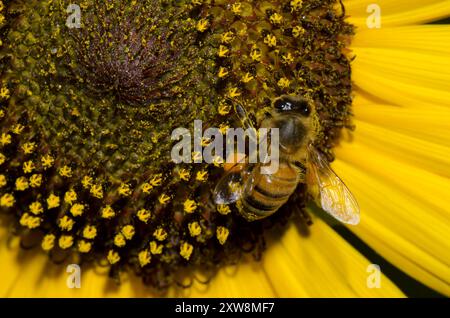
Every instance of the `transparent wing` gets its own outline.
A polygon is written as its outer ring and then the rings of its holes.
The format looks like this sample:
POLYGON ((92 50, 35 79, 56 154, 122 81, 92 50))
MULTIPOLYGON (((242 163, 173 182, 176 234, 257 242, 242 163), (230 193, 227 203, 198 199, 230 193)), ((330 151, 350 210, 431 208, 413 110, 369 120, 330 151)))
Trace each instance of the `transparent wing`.
MULTIPOLYGON (((239 200, 244 192, 252 188, 253 184, 252 180, 254 179, 252 171, 256 164, 248 163, 247 159, 252 157, 256 153, 252 153, 244 156, 244 158, 233 165, 218 182, 214 190, 213 195, 214 202, 217 204, 230 204, 239 200)), ((235 105, 235 112, 240 121, 243 128, 246 129, 253 129, 256 137, 256 130, 244 107, 241 105, 235 105)), ((251 141, 256 142, 256 139, 251 141)))
POLYGON ((307 182, 310 192, 325 211, 341 222, 354 225, 358 224, 360 220, 360 211, 356 200, 350 191, 344 183, 331 168, 328 162, 313 146, 309 146, 308 151, 309 159, 307 173, 307 182))
POLYGON ((251 170, 254 165, 250 165, 246 163, 245 158, 240 161, 236 163, 231 167, 217 183, 213 193, 213 199, 216 204, 230 204, 236 202, 242 195, 245 189, 248 178, 251 174, 251 170))
POLYGON ((242 196, 243 190, 243 180, 242 176, 240 172, 231 172, 228 173, 220 179, 216 186, 213 194, 214 202, 217 204, 230 204, 235 202, 242 196))

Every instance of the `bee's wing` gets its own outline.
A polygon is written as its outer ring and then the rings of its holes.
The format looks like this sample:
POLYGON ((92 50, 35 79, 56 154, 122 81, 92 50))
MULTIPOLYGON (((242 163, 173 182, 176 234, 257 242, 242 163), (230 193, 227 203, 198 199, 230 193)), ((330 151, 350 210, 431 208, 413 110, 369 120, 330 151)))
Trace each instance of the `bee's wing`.
POLYGON ((243 194, 247 179, 250 174, 251 165, 247 165, 242 169, 233 169, 237 166, 243 164, 243 162, 237 162, 217 183, 213 193, 213 199, 216 204, 230 204, 236 202, 243 194))
MULTIPOLYGON (((247 191, 253 187, 253 181, 254 177, 252 172, 256 164, 246 162, 248 158, 250 158, 256 154, 252 153, 247 156, 244 156, 241 160, 234 164, 222 178, 217 183, 213 193, 213 199, 216 204, 230 204, 238 201, 244 192, 247 191), (236 168, 240 165, 244 165, 242 169, 236 168)), ((235 107, 235 113, 244 129, 253 129, 256 137, 256 130, 245 108, 238 103, 235 107)))
POLYGON ((344 183, 331 168, 328 162, 313 146, 309 146, 308 151, 309 161, 308 159, 307 176, 306 181, 310 192, 325 211, 341 222, 354 225, 359 224, 360 218, 359 207, 356 200, 350 191, 344 183))

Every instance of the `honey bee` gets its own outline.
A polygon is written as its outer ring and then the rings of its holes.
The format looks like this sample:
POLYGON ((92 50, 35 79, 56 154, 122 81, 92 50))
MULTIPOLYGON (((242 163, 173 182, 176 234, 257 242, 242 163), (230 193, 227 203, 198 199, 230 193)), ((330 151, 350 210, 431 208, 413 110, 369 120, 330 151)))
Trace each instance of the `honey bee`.
MULTIPOLYGON (((261 170, 267 163, 250 163, 245 159, 239 161, 226 168, 226 173, 218 182, 213 193, 214 203, 219 204, 227 204, 236 203, 239 213, 249 221, 259 220, 271 215, 284 205, 295 191, 299 183, 306 183, 308 192, 322 209, 341 222, 354 225, 359 223, 359 207, 353 195, 347 187, 331 168, 327 160, 313 145, 319 129, 319 121, 314 105, 304 98, 291 95, 283 95, 273 101, 270 111, 261 122, 260 128, 279 128, 279 157, 278 170, 271 174, 263 174, 261 170)), ((254 128, 243 106, 237 105, 236 113, 245 128, 254 128)))

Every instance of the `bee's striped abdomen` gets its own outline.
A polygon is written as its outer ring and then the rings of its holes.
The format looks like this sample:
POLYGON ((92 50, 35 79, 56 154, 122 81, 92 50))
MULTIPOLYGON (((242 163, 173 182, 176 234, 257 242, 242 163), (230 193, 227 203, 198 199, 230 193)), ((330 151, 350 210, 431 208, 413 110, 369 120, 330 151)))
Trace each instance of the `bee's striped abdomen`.
POLYGON ((259 169, 254 173, 253 178, 255 183, 250 191, 247 191, 243 196, 240 202, 240 206, 241 212, 247 219, 252 220, 260 219, 269 216, 278 210, 289 198, 296 188, 298 183, 298 172, 290 166, 284 163, 280 163, 278 171, 271 175, 265 175, 261 174, 259 169))

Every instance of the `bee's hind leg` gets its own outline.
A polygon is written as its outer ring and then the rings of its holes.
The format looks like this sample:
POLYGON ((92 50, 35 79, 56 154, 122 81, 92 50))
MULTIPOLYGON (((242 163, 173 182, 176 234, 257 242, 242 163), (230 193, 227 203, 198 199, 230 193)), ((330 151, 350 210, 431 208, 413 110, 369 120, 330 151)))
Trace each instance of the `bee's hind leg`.
POLYGON ((311 226, 313 223, 311 216, 309 215, 307 211, 303 208, 302 209, 298 208, 298 214, 299 216, 303 221, 306 225, 311 226))

